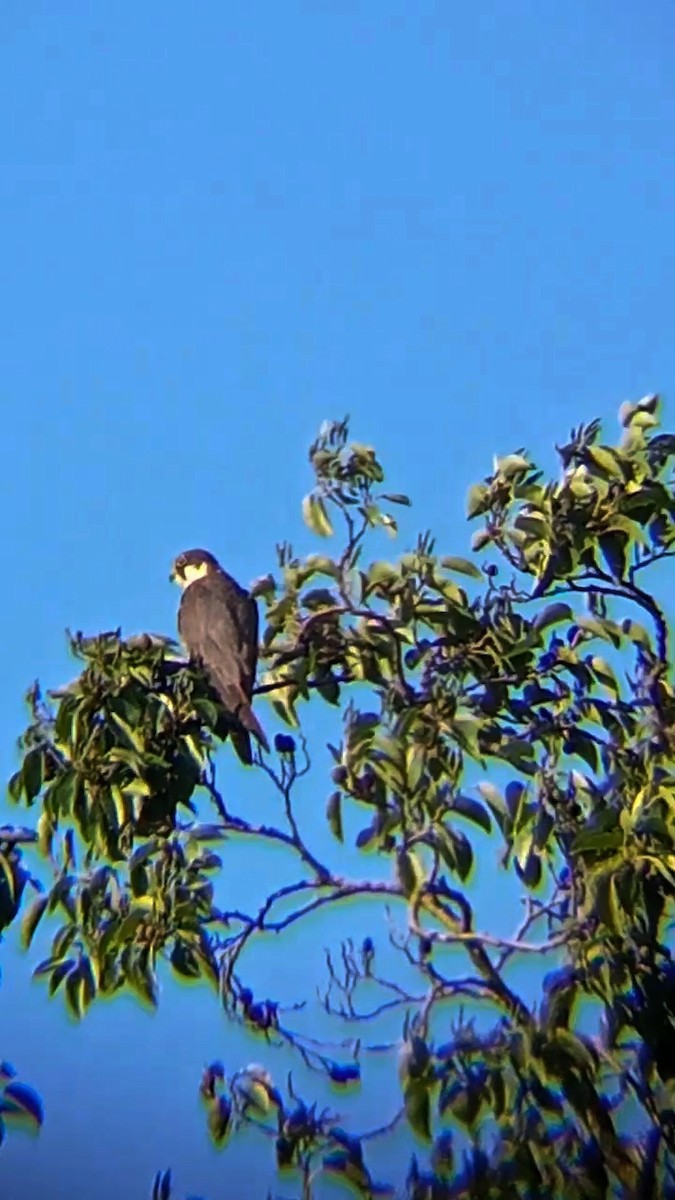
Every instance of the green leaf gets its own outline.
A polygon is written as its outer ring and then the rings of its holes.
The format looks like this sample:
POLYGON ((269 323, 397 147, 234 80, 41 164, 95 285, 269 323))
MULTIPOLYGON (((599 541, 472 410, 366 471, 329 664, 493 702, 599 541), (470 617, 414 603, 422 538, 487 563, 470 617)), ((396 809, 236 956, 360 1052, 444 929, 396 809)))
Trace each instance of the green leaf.
POLYGON ((566 1028, 558 1027, 552 1038, 553 1043, 564 1052, 565 1056, 577 1067, 590 1076, 594 1074, 598 1065, 596 1053, 590 1050, 587 1044, 566 1028))
POLYGON ((40 1098, 33 1088, 16 1080, 12 1079, 3 1087, 2 1096, 3 1101, 10 1101, 12 1105, 16 1106, 17 1114, 23 1117, 28 1117, 35 1129, 41 1127, 44 1121, 44 1115, 42 1103, 40 1098))
POLYGON ((317 685, 315 689, 324 701, 333 705, 338 705, 340 697, 340 686, 337 680, 331 677, 327 677, 322 683, 317 685))
MULTIPOLYGON (((66 959, 52 967, 48 990, 50 996, 55 995, 63 981, 68 977, 75 964, 75 959, 66 959)), ((35 974, 39 973, 36 968, 35 974)))
POLYGON ((436 1139, 431 1154, 431 1164, 433 1172, 444 1182, 448 1182, 453 1175, 454 1157, 453 1134, 449 1129, 441 1133, 436 1139))
POLYGON ((409 1080, 430 1080, 431 1052, 426 1040, 418 1034, 411 1034, 401 1045, 399 1060, 399 1076, 402 1086, 406 1085, 409 1080))
POLYGON ((652 393, 645 396, 637 402, 636 409, 641 412, 647 412, 653 415, 657 413, 660 403, 660 397, 658 393, 652 393))
POLYGON ((237 1083, 237 1089, 240 1095, 244 1099, 247 1110, 252 1110, 257 1114, 265 1116, 270 1112, 272 1105, 276 1103, 271 1078, 263 1068, 254 1065, 249 1067, 237 1083))
POLYGON ((657 417, 646 411, 636 411, 631 419, 630 424, 632 428, 637 428, 644 429, 656 427, 659 423, 657 417))
POLYGON ((491 1106, 495 1115, 498 1119, 504 1114, 507 1109, 508 1101, 507 1090, 505 1082, 503 1070, 499 1069, 491 1070, 489 1079, 490 1083, 489 1090, 491 1098, 491 1106))
POLYGON ((158 1000, 157 983, 155 974, 149 961, 147 950, 141 947, 131 947, 125 963, 127 981, 137 994, 154 1008, 157 1008, 158 1000))
POLYGON ((8 794, 10 799, 16 803, 20 800, 24 790, 23 774, 22 770, 19 770, 10 777, 8 784, 8 794))
POLYGON ((609 664, 601 656, 591 656, 588 664, 593 672, 597 681, 615 696, 618 698, 619 694, 619 686, 614 673, 609 664))
POLYGON ((492 810, 496 818, 501 829, 503 830, 506 822, 510 820, 512 815, 508 807, 503 794, 497 786, 488 781, 482 781, 477 785, 478 789, 492 810))
POLYGON ((22 917, 20 933, 22 948, 27 949, 30 945, 33 937, 38 925, 48 906, 49 897, 41 895, 35 898, 22 917))
POLYGON ((435 840, 442 858, 451 871, 456 872, 462 882, 466 880, 470 874, 473 864, 473 852, 470 842, 463 833, 443 825, 438 825, 435 829, 435 840))
POLYGON ((78 962, 69 972, 66 978, 65 985, 66 1003, 72 1015, 77 1019, 81 1018, 83 1011, 83 982, 80 964, 78 962))
POLYGON ((199 963, 195 952, 192 948, 181 941, 176 941, 170 956, 170 960, 172 967, 178 976, 183 978, 194 979, 199 978, 201 973, 199 963))
POLYGON ((608 850, 616 850, 623 845, 624 839, 623 834, 619 828, 605 830, 583 830, 575 837, 572 847, 573 853, 585 854, 589 852, 598 853, 608 850))
POLYGON ((132 865, 129 871, 129 880, 132 894, 137 900, 146 897, 149 889, 149 876, 147 867, 142 862, 136 865, 132 865))
POLYGON ((396 493, 387 493, 382 495, 380 498, 389 502, 405 506, 411 506, 411 501, 408 495, 396 493))
POLYGON ((52 853, 52 845, 55 828, 55 822, 51 815, 44 808, 37 822, 38 845, 38 849, 41 855, 46 858, 50 857, 52 853))
POLYGON ((333 533, 333 529, 327 513, 323 499, 311 492, 304 499, 302 503, 303 520, 312 532, 321 537, 330 537, 333 533))
POLYGON ((428 1083, 420 1080, 409 1079, 404 1088, 404 1103, 406 1118, 410 1127, 417 1136, 426 1143, 431 1143, 430 1099, 428 1083))
MULTIPOLYGON (((487 833, 491 832, 492 824, 489 814, 479 802, 461 792, 453 796, 451 811, 466 818, 483 829, 487 833)), ((506 816, 506 807, 499 791, 495 788, 499 801, 503 806, 503 812, 506 816)))
POLYGON ((562 602, 549 604, 536 615, 532 624, 532 628, 538 632, 567 620, 572 620, 573 614, 570 605, 562 602))
POLYGON ((624 472, 617 452, 608 447, 600 446, 588 446, 587 453, 593 464, 602 478, 624 480, 624 472))
POLYGON ((80 778, 78 773, 71 765, 62 770, 49 787, 45 797, 45 809, 55 818, 71 816, 80 785, 80 778))
POLYGON ((458 711, 451 723, 452 733, 458 744, 469 756, 481 762, 482 757, 479 746, 479 734, 482 728, 482 723, 477 717, 458 711))
POLYGON ((24 759, 22 769, 23 790, 28 804, 32 803, 41 791, 44 775, 44 752, 42 748, 37 747, 28 751, 24 759))
POLYGON ((12 903, 16 900, 16 880, 14 867, 11 861, 2 853, 0 853, 0 895, 2 892, 2 881, 4 878, 5 884, 4 892, 12 903))
POLYGON ((535 891, 539 886, 541 882, 543 872, 541 858, 533 849, 527 855, 525 859, 522 863, 516 860, 516 871, 519 877, 528 888, 535 891))
POLYGON ((230 1129, 231 1117, 231 1105, 226 1096, 218 1095, 211 1101, 207 1120, 209 1133, 215 1145, 220 1148, 224 1146, 230 1129))
POLYGON ((630 539, 626 533, 619 531, 611 531, 601 535, 598 540, 601 552, 610 574, 615 581, 619 582, 625 577, 627 561, 627 548, 630 539))
POLYGON ((311 612, 317 612, 333 608, 337 603, 337 597, 328 588, 315 588, 303 593, 301 600, 302 605, 311 612))
POLYGON ((306 576, 306 580, 310 578, 312 574, 324 574, 332 578, 337 579, 340 573, 339 566, 330 558, 322 555, 310 554, 305 558, 303 566, 303 573, 310 572, 306 576))
POLYGON ((613 623, 607 620, 588 615, 580 612, 575 619, 576 624, 593 636, 609 642, 616 648, 620 648, 621 640, 613 623))
POLYGON ((592 771, 597 772, 599 763, 597 746, 592 737, 579 728, 573 728, 568 734, 566 740, 565 749, 567 753, 579 755, 588 765, 592 771))
POLYGON ((651 651, 652 645, 651 636, 643 626, 629 618, 625 618, 621 624, 622 633, 631 641, 635 644, 647 649, 651 651))
POLYGON ((127 744, 132 750, 136 750, 139 754, 143 754, 145 750, 144 740, 140 733, 135 729, 120 715, 114 711, 109 711, 109 722, 116 727, 123 736, 127 744))
POLYGON ((427 757, 426 748, 416 743, 410 743, 407 748, 405 754, 406 788, 407 794, 411 796, 415 794, 423 780, 427 757))
POLYGON ((115 939, 116 943, 121 946, 126 942, 133 939, 139 926, 147 919, 148 914, 147 909, 140 907, 134 907, 123 919, 120 923, 116 932, 115 939))
POLYGON ((222 841, 226 836, 222 827, 214 824, 199 823, 194 825, 190 829, 190 838, 198 842, 203 842, 222 841))
POLYGON ((61 925, 61 928, 56 931, 52 940, 52 958, 57 959, 63 959, 77 937, 78 932, 77 925, 61 925))
POLYGON ((550 532, 550 521, 543 513, 532 511, 520 512, 515 519, 514 524, 515 528, 539 540, 547 540, 550 532))
MULTIPOLYGON (((325 1172, 338 1176, 342 1176, 352 1192, 355 1192, 365 1200, 370 1200, 377 1193, 362 1159, 358 1140, 350 1137, 348 1150, 338 1149, 324 1156, 322 1164, 325 1172)), ((334 1140, 338 1140, 336 1130, 332 1129, 332 1136, 334 1140)), ((340 1141, 347 1140, 347 1135, 343 1135, 340 1141)))
POLYGON ((490 504, 490 489, 486 484, 480 483, 472 486, 469 490, 467 501, 467 518, 471 519, 476 516, 488 511, 490 504))
POLYGON ((202 719, 208 728, 212 730, 216 728, 220 717, 220 713, 217 705, 207 698, 197 697, 192 700, 195 711, 202 719))
POLYGON ((367 583, 369 588, 376 585, 380 584, 384 585, 399 582, 401 578, 400 573, 393 565, 385 561, 376 561, 369 566, 367 574, 367 583))
POLYGON ((471 547, 474 552, 478 553, 492 542, 492 534, 486 529, 476 531, 472 536, 471 541, 471 547))
POLYGON ((443 569, 463 574, 482 582, 484 577, 482 571, 471 561, 461 557, 451 556, 447 556, 440 559, 440 564, 443 569))
POLYGON ((95 998, 97 991, 96 980, 90 957, 86 955, 81 958, 80 966, 82 979, 81 994, 81 1000, 83 1012, 87 1010, 95 998))
POLYGON ((495 463, 496 473, 505 479, 509 479, 518 474, 531 469, 531 464, 527 458, 520 454, 510 454, 502 457, 497 457, 495 463))
POLYGON ((527 774, 533 774, 535 769, 532 761, 534 757, 534 749, 532 745, 518 738, 509 738, 493 751, 497 756, 506 760, 513 766, 527 774))
POLYGON ((530 856, 534 840, 534 832, 532 826, 532 822, 526 822, 519 830, 514 840, 512 849, 515 860, 520 868, 523 870, 530 856))
POLYGON ((443 1086, 439 1100, 439 1112, 443 1115, 449 1111, 455 1119, 466 1128, 470 1129, 474 1126, 482 1105, 482 1099, 476 1088, 459 1080, 451 1080, 443 1086))
POLYGON ((341 794, 336 791, 329 798, 327 803, 326 814, 330 829, 336 839, 342 843, 344 840, 341 804, 341 794))
POLYGON ((403 849, 398 852, 396 862, 396 872, 398 881, 405 897, 410 899, 416 896, 424 881, 424 872, 421 864, 413 852, 403 849))
POLYGON ((171 1171, 170 1169, 165 1172, 158 1172, 154 1180, 151 1200, 170 1200, 171 1194, 171 1171))
POLYGON ((617 891, 616 874, 614 868, 595 875, 591 880, 588 890, 594 916, 608 929, 617 936, 624 936, 627 922, 625 914, 620 904, 617 891))

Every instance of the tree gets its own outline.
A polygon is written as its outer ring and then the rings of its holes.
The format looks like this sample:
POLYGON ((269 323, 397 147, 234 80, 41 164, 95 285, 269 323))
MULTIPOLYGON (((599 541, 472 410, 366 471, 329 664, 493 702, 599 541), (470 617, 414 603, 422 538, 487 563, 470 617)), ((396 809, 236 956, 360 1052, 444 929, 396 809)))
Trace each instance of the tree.
MULTIPOLYGON (((667 616, 647 583, 649 569, 674 555, 673 434, 658 433, 658 397, 621 407, 619 445, 603 444, 598 421, 578 428, 558 451, 562 472, 549 482, 522 449, 495 460, 492 473, 469 491, 468 517, 480 521, 471 559, 440 555, 430 533, 396 560, 366 561, 367 541, 379 528, 397 534, 392 510, 409 499, 381 490, 385 476, 373 448, 349 441, 347 421, 324 424, 309 453, 316 483, 302 506, 311 533, 340 549, 299 558, 281 544, 276 571, 254 585, 265 611, 259 687, 288 731, 276 735, 274 753, 258 761, 260 784, 279 791, 285 823, 273 827, 233 812, 219 786, 215 757, 220 714, 207 682, 169 639, 111 633, 70 639, 81 672, 71 685, 44 698, 37 687, 29 694, 30 723, 22 738, 22 765, 8 784, 11 798, 34 814, 36 844, 48 886, 22 910, 22 937, 28 947, 47 913, 59 918, 49 956, 34 969, 79 1017, 100 997, 128 988, 156 1006, 158 965, 166 959, 177 976, 202 979, 229 1015, 269 1041, 283 1041, 338 1086, 358 1085, 368 1048, 365 1032, 385 1008, 400 1010, 399 1097, 375 1130, 356 1131, 258 1066, 229 1075, 215 1062, 200 1081, 210 1134, 221 1145, 251 1122, 273 1139, 279 1170, 292 1170, 306 1199, 325 1170, 366 1198, 396 1190, 372 1179, 367 1164, 368 1137, 406 1123, 417 1142, 406 1180, 395 1193, 419 1200, 548 1195, 581 1197, 675 1195, 675 969, 667 942, 675 878, 675 707, 667 616), (368 910, 372 933, 328 952, 325 1010, 353 1023, 355 1037, 338 1058, 287 1026, 274 999, 254 994, 246 980, 246 960, 270 929, 282 936, 320 910, 374 895, 391 910, 388 938, 418 982, 414 990, 377 971, 383 929, 368 910), (365 879, 347 878, 316 853, 305 836, 297 789, 313 767, 303 724, 309 705, 334 709, 342 731, 330 746, 332 783, 313 780, 314 796, 328 790, 326 818, 337 848, 355 811, 365 816, 355 844, 364 852, 365 879), (477 928, 470 893, 474 830, 500 843, 503 877, 516 875, 524 897, 522 920, 509 938, 477 928), (239 838, 282 845, 298 864, 295 882, 262 895, 256 912, 244 912, 217 882, 239 838), (513 966, 525 958, 546 964, 535 1004, 513 984, 513 966), (384 859, 393 865, 389 880, 367 867, 384 859), (380 1002, 368 1010, 361 999, 380 989, 380 1002), (196 818, 205 799, 213 808, 209 822, 196 818), (590 1001, 593 1029, 580 1011, 590 1001)), ((172 1186, 169 1171, 156 1178, 152 1195, 167 1200, 172 1186)))
MULTIPOLYGON (((8 927, 18 914, 26 885, 30 883, 37 891, 41 884, 25 869, 21 847, 36 841, 35 832, 25 829, 3 826, 0 830, 0 941, 4 929, 8 927)), ((5 1060, 0 1062, 0 1150, 4 1142, 7 1130, 17 1126, 36 1130, 41 1126, 43 1119, 42 1103, 36 1092, 17 1078, 17 1073, 12 1064, 5 1060)))

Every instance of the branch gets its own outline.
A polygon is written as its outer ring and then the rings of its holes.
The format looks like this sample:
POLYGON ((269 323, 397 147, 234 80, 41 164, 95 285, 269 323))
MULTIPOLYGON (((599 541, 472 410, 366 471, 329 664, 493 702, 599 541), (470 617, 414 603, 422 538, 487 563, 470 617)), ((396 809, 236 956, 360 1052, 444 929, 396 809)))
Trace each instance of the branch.
POLYGON ((531 1013, 519 996, 506 984, 492 963, 484 947, 493 942, 489 937, 471 932, 470 927, 472 916, 470 905, 463 895, 443 885, 442 894, 461 908, 463 929, 458 929, 459 921, 440 903, 438 896, 422 890, 411 908, 410 917, 410 927, 418 936, 449 943, 465 942, 470 957, 479 974, 484 978, 518 1024, 528 1028, 532 1025, 531 1013), (428 936, 420 926, 418 915, 422 908, 445 927, 448 932, 444 934, 432 933, 428 936))
POLYGON ((297 851, 303 862, 314 871, 319 880, 330 881, 331 875, 329 870, 307 847, 300 833, 293 809, 291 794, 293 787, 297 780, 307 774, 311 766, 305 738, 301 734, 300 738, 305 761, 304 765, 301 769, 297 768, 295 752, 282 758, 281 774, 279 775, 268 763, 261 760, 260 765, 283 797, 286 819, 291 830, 290 843, 297 851))
POLYGON ((658 659, 664 670, 669 663, 668 626, 663 613, 653 597, 630 581, 618 585, 613 583, 610 577, 599 570, 588 576, 581 575, 576 579, 554 587, 543 595, 551 596, 569 593, 586 594, 592 592, 602 595, 611 596, 635 603, 650 615, 654 624, 658 659), (602 581, 602 586, 598 586, 597 580, 602 581), (588 586, 580 586, 586 582, 588 586))
MULTIPOLYGON (((255 825, 241 818, 229 813, 222 796, 215 783, 215 770, 212 763, 210 772, 203 774, 201 782, 211 796, 223 822, 222 828, 223 832, 234 832, 283 843, 299 853, 306 865, 310 867, 319 879, 330 880, 330 872, 305 846, 293 821, 291 834, 272 826, 264 825, 255 825)), ((261 762, 262 769, 274 780, 278 787, 281 783, 271 767, 261 762)))

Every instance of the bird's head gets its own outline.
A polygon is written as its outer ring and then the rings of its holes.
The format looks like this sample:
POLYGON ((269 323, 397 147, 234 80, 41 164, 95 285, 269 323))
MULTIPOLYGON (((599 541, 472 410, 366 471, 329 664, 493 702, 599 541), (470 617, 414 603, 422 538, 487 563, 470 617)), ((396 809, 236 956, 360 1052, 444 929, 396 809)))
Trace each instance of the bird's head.
POLYGON ((210 573, 220 570, 219 564, 213 555, 204 549, 192 549, 182 553, 175 559, 169 580, 176 583, 184 589, 194 582, 210 573))

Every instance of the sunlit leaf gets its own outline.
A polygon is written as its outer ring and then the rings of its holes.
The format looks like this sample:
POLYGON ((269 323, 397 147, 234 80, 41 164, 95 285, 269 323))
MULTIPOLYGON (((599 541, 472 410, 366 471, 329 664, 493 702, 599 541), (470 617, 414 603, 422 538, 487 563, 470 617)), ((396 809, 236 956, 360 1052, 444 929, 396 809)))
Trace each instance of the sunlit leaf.
POLYGON ((609 447, 599 446, 589 446, 587 453, 593 464, 599 471, 602 477, 606 478, 624 480, 624 474, 620 458, 617 452, 609 447))
POLYGON ((619 686, 614 673, 608 662, 601 657, 596 655, 591 657, 589 664, 597 680, 608 690, 615 696, 619 696, 619 686))
POLYGON ((231 1104, 225 1096, 221 1095, 214 1098, 209 1108, 208 1121, 208 1129, 214 1143, 219 1149, 223 1147, 230 1129, 231 1117, 231 1104))
POLYGON ((440 564, 444 569, 466 575, 479 581, 483 581, 484 577, 483 572, 470 560, 454 556, 446 556, 440 559, 440 564))
POLYGON ((424 880, 424 870, 414 852, 403 849, 398 852, 396 862, 396 870, 399 884, 405 897, 409 899, 416 895, 424 880))
POLYGON ((490 493, 487 484, 476 484, 471 487, 468 494, 467 503, 467 516, 470 519, 487 511, 489 506, 490 493))
POLYGON ((302 505, 303 519, 311 531, 320 537, 327 537, 332 535, 333 529, 322 498, 310 492, 304 499, 302 505))
POLYGON ((567 604, 562 602, 557 602, 549 605, 538 613, 533 622, 533 628, 538 632, 567 620, 571 620, 573 615, 571 607, 567 604))
POLYGON ((30 945, 38 925, 47 908, 49 900, 49 896, 38 896, 33 901, 24 914, 21 923, 21 943, 24 949, 27 949, 30 945))

